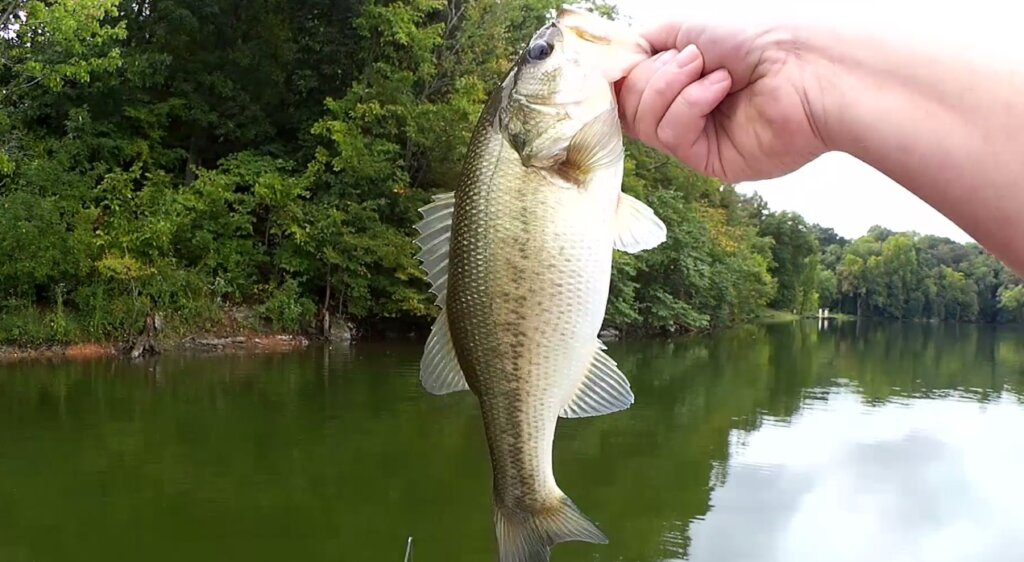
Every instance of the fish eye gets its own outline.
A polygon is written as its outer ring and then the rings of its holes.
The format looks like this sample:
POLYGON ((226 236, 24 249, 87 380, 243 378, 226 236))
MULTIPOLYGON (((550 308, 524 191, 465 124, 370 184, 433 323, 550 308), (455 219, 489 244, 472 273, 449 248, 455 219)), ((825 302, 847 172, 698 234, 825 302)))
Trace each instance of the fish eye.
POLYGON ((533 61, 542 61, 548 58, 552 54, 553 47, 550 43, 543 41, 539 41, 534 43, 527 49, 527 57, 533 61))

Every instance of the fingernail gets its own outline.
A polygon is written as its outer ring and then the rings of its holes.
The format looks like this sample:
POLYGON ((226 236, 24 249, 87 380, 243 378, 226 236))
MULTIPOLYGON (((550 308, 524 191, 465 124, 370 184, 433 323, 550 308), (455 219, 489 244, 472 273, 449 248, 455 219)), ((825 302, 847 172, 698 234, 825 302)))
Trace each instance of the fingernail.
POLYGON ((678 68, 685 68, 693 64, 699 60, 700 54, 696 46, 691 44, 686 47, 676 55, 674 62, 678 68))

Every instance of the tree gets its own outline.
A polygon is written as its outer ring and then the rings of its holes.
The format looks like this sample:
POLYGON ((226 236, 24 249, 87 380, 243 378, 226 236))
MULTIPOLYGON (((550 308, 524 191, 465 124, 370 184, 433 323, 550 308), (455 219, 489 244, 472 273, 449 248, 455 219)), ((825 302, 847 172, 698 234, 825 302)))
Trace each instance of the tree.
POLYGON ((820 248, 828 248, 833 245, 841 248, 849 244, 849 240, 837 234, 834 229, 813 223, 810 228, 820 248))
POLYGON ((823 266, 819 264, 816 274, 816 288, 818 295, 820 305, 835 310, 839 308, 839 299, 840 297, 837 274, 823 266))
MULTIPOLYGON (((340 314, 362 328, 386 324, 404 332, 427 328, 437 311, 414 257, 419 206, 456 186, 473 126, 487 97, 558 1, 409 0, 0 0, 0 315, 34 318, 43 328, 31 331, 0 328, 0 343, 132 338, 158 312, 170 335, 256 323, 280 330, 310 330, 321 319, 340 314)), ((1015 302, 1022 282, 977 245, 873 227, 864 237, 848 241, 827 227, 809 224, 794 213, 772 211, 758 194, 748 196, 629 139, 622 189, 654 207, 669 229, 666 244, 638 255, 615 253, 606 324, 635 334, 705 331, 749 320, 767 306, 807 312, 823 305, 870 316, 997 321, 1019 318, 1015 302)), ((615 18, 615 5, 596 0, 586 3, 615 18)))
POLYGON ((11 104, 13 99, 31 96, 31 89, 38 87, 58 92, 68 82, 88 82, 93 73, 112 70, 120 65, 120 51, 114 44, 125 37, 124 24, 111 25, 105 18, 117 14, 117 0, 52 0, 48 2, 37 0, 9 0, 0 6, 0 41, 4 44, 3 65, 0 74, 0 95, 6 104, 11 104))
POLYGON ((864 314, 863 304, 867 289, 865 277, 865 263, 863 259, 853 254, 846 254, 836 271, 836 276, 838 291, 841 297, 848 297, 854 299, 853 313, 859 316, 864 314))
POLYGON ((636 333, 672 333, 712 329, 749 319, 760 312, 772 295, 775 285, 768 271, 770 252, 767 242, 750 223, 743 198, 730 186, 722 186, 683 168, 668 157, 634 142, 627 142, 628 157, 623 189, 648 203, 668 226, 668 237, 665 243, 652 250, 635 255, 616 255, 607 318, 609 325, 636 333))
POLYGON ((1024 285, 1018 285, 1014 286, 1005 286, 1000 289, 998 295, 998 304, 1002 314, 1010 321, 1020 322, 1024 320, 1024 285))
POLYGON ((939 273, 938 290, 944 295, 945 311, 943 319, 955 321, 973 321, 976 317, 978 310, 976 288, 972 282, 968 280, 964 274, 946 266, 940 266, 939 273))
POLYGON ((772 264, 768 272, 777 280, 778 288, 775 296, 770 305, 782 309, 803 312, 816 308, 817 298, 814 285, 819 247, 812 230, 803 218, 793 212, 770 213, 764 218, 759 229, 761 236, 770 237, 774 242, 772 249, 772 264))

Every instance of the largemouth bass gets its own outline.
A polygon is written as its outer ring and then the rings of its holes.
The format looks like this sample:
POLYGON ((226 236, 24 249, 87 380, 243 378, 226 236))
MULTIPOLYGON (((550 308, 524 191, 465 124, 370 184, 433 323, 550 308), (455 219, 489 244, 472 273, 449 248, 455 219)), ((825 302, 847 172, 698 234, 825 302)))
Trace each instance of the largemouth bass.
POLYGON ((493 513, 500 562, 540 562, 549 560, 551 545, 570 540, 606 543, 608 539, 557 486, 552 469, 552 446, 558 418, 595 416, 627 409, 634 399, 629 383, 598 339, 608 298, 613 251, 639 252, 665 241, 666 227, 645 204, 621 192, 624 152, 613 83, 651 54, 648 44, 628 29, 591 13, 567 7, 536 33, 484 107, 473 134, 458 186, 421 209, 419 254, 441 312, 431 330, 421 363, 420 380, 426 390, 436 395, 470 389, 479 402, 493 473, 493 513))

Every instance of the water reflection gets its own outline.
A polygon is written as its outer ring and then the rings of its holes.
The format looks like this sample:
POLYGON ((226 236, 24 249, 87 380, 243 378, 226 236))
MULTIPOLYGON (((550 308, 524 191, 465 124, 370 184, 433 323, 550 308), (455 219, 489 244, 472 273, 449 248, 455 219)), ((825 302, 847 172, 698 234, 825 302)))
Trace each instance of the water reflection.
MULTIPOLYGON (((609 350, 632 381, 638 403, 622 414, 562 422, 556 441, 555 471, 562 486, 611 538, 610 545, 565 544, 555 548, 554 562, 691 560, 697 562, 858 560, 999 562, 1024 559, 1024 489, 1017 476, 1024 468, 1024 341, 1017 329, 928 324, 812 323, 744 327, 711 337, 611 345, 609 350)), ((401 560, 407 536, 415 536, 416 562, 493 559, 489 499, 489 469, 477 412, 469 395, 429 396, 415 382, 419 345, 358 345, 350 351, 319 349, 279 356, 162 359, 146 363, 19 364, 0 367, 0 560, 146 559, 155 560, 401 560)))
POLYGON ((766 372, 774 388, 758 392, 764 401, 730 431, 728 454, 719 461, 719 476, 707 514, 690 517, 688 549, 678 550, 680 530, 665 535, 664 544, 674 558, 696 561, 909 560, 1018 560, 1024 558, 1024 490, 1015 477, 1024 466, 1024 410, 1020 406, 1022 363, 1018 331, 926 325, 890 326, 838 325, 831 331, 797 331, 779 327, 767 329, 764 340, 772 351, 766 372))
POLYGON ((1024 463, 1024 440, 1019 431, 1024 425, 1024 413, 1016 401, 1004 400, 986 405, 964 401, 915 400, 884 405, 865 413, 860 397, 841 390, 823 407, 805 409, 786 426, 766 425, 732 454, 729 482, 712 494, 712 514, 690 528, 694 541, 690 561, 731 560, 862 560, 951 561, 955 560, 1014 561, 1024 556, 1024 522, 1021 518, 1024 490, 1016 481, 1024 463), (728 539, 742 535, 742 542, 728 539))

